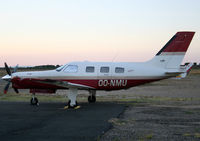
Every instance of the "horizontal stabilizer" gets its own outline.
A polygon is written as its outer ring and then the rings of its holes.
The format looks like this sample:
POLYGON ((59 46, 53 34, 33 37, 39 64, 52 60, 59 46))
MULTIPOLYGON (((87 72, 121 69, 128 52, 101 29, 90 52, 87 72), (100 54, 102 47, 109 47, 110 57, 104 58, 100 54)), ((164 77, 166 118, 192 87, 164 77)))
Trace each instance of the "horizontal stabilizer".
POLYGON ((189 73, 190 72, 193 65, 193 63, 189 63, 189 64, 182 66, 180 69, 182 73, 181 73, 174 78, 178 79, 181 79, 186 77, 189 73))

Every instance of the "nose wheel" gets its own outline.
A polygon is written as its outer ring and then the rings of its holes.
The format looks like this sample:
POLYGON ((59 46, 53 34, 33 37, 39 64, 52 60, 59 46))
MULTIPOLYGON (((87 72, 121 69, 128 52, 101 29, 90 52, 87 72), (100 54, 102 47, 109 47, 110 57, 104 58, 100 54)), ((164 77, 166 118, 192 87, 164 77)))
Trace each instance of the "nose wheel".
POLYGON ((69 107, 67 108, 72 108, 77 109, 75 108, 80 107, 77 102, 76 100, 75 102, 76 104, 75 105, 71 105, 71 100, 69 100, 67 106, 69 107))
POLYGON ((34 93, 30 101, 31 106, 32 105, 36 105, 39 106, 39 102, 37 98, 37 96, 36 98, 34 93))
POLYGON ((77 102, 76 99, 78 93, 78 89, 76 88, 69 88, 68 98, 69 98, 68 104, 63 108, 65 109, 69 109, 70 108, 75 109, 79 109, 80 107, 77 102))

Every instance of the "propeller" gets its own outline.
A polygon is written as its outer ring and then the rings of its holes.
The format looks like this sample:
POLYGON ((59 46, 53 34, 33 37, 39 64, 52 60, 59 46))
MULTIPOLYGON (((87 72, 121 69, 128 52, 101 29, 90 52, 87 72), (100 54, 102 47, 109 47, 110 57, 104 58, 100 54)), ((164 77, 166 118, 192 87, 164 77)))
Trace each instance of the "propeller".
MULTIPOLYGON (((6 71, 8 75, 3 77, 3 79, 8 81, 8 82, 4 88, 4 94, 6 94, 9 88, 11 83, 12 83, 11 79, 12 77, 12 73, 15 73, 17 71, 18 67, 18 65, 14 68, 12 72, 11 71, 7 64, 8 63, 4 63, 6 71)), ((19 93, 18 89, 14 88, 13 88, 16 93, 19 93)))
POLYGON ((6 71, 9 76, 11 76, 11 72, 7 64, 8 63, 4 63, 6 71))

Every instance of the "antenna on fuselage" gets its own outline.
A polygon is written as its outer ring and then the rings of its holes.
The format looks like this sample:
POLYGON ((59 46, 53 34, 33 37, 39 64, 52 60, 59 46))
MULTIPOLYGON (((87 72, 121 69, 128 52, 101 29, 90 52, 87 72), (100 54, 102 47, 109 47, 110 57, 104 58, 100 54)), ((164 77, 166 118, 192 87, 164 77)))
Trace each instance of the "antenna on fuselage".
POLYGON ((113 63, 118 56, 118 51, 113 58, 112 61, 113 63))

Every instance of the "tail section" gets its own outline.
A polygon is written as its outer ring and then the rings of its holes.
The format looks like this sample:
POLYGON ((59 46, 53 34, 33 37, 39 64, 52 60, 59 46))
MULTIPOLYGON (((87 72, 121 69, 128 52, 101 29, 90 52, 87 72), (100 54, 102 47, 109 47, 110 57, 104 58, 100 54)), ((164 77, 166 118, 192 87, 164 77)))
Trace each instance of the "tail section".
POLYGON ((179 79, 184 78, 190 73, 190 72, 192 68, 193 64, 194 63, 188 63, 190 64, 186 65, 182 68, 181 68, 184 72, 185 73, 181 73, 178 77, 177 75, 177 78, 181 78, 179 79))
POLYGON ((193 63, 190 63, 186 65, 180 67, 180 72, 183 72, 181 73, 174 78, 175 79, 181 79, 186 77, 189 73, 190 72, 193 65, 193 63))
POLYGON ((167 69, 179 69, 182 61, 188 48, 195 33, 196 32, 177 32, 167 43, 156 55, 153 59, 148 62, 151 63, 153 65, 167 69))

